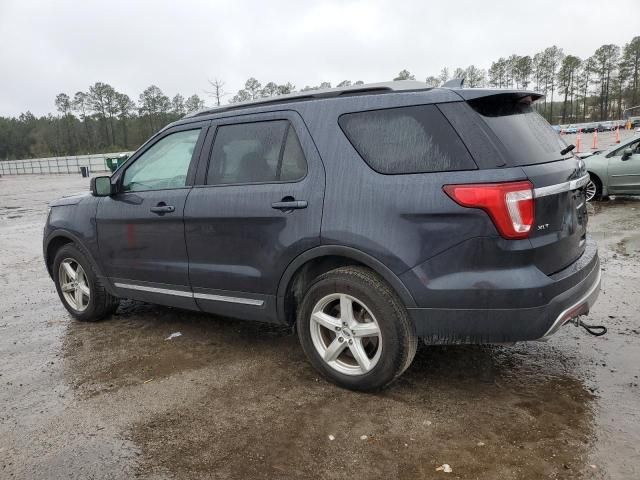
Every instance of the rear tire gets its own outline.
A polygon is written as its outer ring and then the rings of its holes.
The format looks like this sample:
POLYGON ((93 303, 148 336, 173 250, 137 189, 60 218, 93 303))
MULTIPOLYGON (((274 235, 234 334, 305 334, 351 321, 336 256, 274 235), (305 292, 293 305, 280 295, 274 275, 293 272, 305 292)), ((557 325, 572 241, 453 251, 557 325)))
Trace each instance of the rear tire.
POLYGON ((412 362, 417 348, 417 338, 414 327, 402 302, 387 284, 372 271, 361 267, 341 267, 319 276, 309 288, 298 310, 297 321, 297 330, 302 347, 312 365, 328 380, 344 388, 361 391, 376 391, 385 388, 404 372, 412 362))
POLYGON ((602 183, 598 176, 592 173, 589 173, 590 179, 586 186, 586 202, 594 201, 598 201, 602 199, 602 183))
POLYGON ((84 251, 75 244, 66 244, 57 251, 53 264, 53 272, 54 280, 58 294, 64 306, 74 318, 80 321, 98 321, 115 312, 119 304, 119 299, 109 294, 102 281, 97 275, 92 262, 84 251))

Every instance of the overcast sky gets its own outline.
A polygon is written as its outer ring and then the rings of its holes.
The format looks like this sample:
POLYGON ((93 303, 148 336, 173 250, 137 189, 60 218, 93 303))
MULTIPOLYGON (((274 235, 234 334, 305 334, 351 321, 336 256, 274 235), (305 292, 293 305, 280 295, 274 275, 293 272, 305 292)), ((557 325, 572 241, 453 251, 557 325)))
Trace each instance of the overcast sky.
POLYGON ((229 93, 235 93, 251 75, 260 81, 291 82, 298 88, 328 80, 334 85, 345 79, 373 82, 391 79, 404 67, 421 79, 438 73, 444 65, 452 68, 473 64, 485 69, 500 56, 532 54, 554 44, 584 59, 605 42, 622 45, 639 33, 640 0, 576 0, 498 1, 486 0, 424 1, 385 0, 316 2, 300 0, 265 1, 111 0, 104 1, 0 0, 0 115, 15 115, 27 110, 39 115, 55 111, 54 98, 58 92, 73 94, 100 80, 138 100, 139 92, 153 83, 170 96, 177 93, 206 95, 207 79, 220 78, 229 93))

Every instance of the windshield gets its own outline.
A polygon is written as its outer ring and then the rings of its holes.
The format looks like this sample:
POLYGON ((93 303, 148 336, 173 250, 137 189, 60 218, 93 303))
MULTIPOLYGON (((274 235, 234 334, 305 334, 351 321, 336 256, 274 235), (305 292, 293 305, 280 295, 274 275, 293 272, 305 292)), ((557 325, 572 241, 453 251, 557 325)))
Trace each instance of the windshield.
POLYGON ((469 103, 475 111, 479 113, 507 150, 512 166, 519 166, 550 162, 572 157, 572 153, 568 153, 563 156, 560 152, 568 146, 558 134, 542 116, 537 113, 531 104, 529 97, 521 98, 516 98, 511 95, 494 95, 470 101, 469 103))

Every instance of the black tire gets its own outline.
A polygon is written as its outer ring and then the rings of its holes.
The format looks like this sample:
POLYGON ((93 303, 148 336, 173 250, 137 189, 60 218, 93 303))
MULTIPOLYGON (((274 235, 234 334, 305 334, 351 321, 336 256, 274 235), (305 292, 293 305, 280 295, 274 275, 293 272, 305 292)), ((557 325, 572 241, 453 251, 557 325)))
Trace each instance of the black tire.
POLYGON ((297 313, 297 331, 303 349, 312 365, 328 380, 342 387, 354 390, 371 392, 384 389, 403 373, 410 365, 415 355, 418 341, 414 327, 402 302, 384 280, 367 268, 353 266, 337 268, 318 277, 308 289, 297 313), (345 294, 363 303, 375 317, 381 334, 380 342, 382 349, 374 367, 366 373, 358 374, 344 374, 331 367, 323 358, 313 342, 311 330, 312 326, 311 316, 317 303, 331 294, 345 294))
POLYGON ((590 178, 590 182, 594 183, 595 188, 595 192, 594 196, 590 199, 587 201, 599 201, 603 199, 602 194, 602 183, 598 176, 592 173, 589 173, 590 178))
POLYGON ((119 299, 109 294, 104 285, 97 275, 93 263, 85 252, 75 244, 66 244, 57 251, 53 263, 53 277, 59 297, 65 307, 74 318, 80 321, 98 321, 114 313, 119 304, 119 299), (71 259, 82 267, 86 278, 90 293, 87 305, 82 311, 77 310, 68 302, 63 293, 60 281, 60 264, 67 259, 71 259))

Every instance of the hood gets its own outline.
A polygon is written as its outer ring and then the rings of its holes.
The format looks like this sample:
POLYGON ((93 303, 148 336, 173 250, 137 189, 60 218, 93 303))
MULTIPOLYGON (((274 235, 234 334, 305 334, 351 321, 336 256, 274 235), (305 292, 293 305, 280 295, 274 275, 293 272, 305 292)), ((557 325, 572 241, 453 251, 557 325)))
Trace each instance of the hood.
POLYGON ((88 191, 84 191, 65 196, 49 203, 50 207, 64 206, 71 205, 75 205, 79 203, 84 199, 91 197, 91 193, 88 191))

